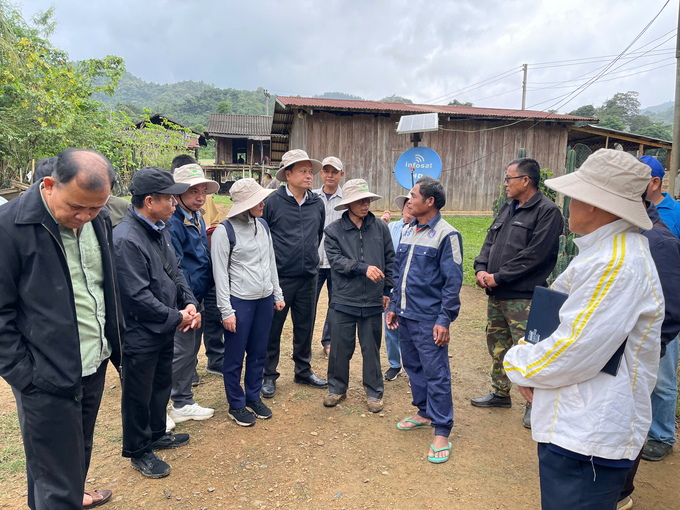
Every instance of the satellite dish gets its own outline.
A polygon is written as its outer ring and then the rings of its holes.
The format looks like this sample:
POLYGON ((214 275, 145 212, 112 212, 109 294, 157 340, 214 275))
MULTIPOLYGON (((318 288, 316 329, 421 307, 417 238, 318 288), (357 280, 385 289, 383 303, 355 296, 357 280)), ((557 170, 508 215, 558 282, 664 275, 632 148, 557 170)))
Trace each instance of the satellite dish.
POLYGON ((427 114, 420 114, 403 116, 401 117, 396 130, 397 134, 402 134, 419 133, 433 131, 438 131, 439 127, 438 120, 438 113, 429 113, 427 114))
POLYGON ((436 179, 440 177, 442 170, 442 164, 440 156, 434 150, 427 147, 415 147, 408 150, 401 155, 397 161, 395 167, 395 176, 399 184, 409 191, 417 181, 422 177, 427 175, 436 179))

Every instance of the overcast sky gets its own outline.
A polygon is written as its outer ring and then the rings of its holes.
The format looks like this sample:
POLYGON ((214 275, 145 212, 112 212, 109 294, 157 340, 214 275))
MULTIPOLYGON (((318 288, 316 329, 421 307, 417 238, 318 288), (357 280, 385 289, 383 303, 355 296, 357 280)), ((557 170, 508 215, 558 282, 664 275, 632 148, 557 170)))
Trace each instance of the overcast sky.
POLYGON ((127 70, 146 81, 169 83, 184 80, 202 80, 220 87, 252 90, 261 86, 276 94, 309 96, 335 90, 377 100, 394 93, 416 101, 445 104, 454 98, 480 106, 517 108, 521 106, 522 64, 529 63, 527 106, 537 110, 555 108, 565 112, 587 103, 598 105, 618 91, 638 90, 643 108, 674 99, 674 31, 678 18, 678 0, 671 0, 659 18, 629 51, 657 49, 639 59, 620 60, 621 68, 563 106, 556 97, 571 92, 608 62, 607 58, 584 63, 564 62, 541 68, 538 63, 617 55, 625 49, 661 8, 666 0, 627 1, 613 0, 430 0, 421 2, 410 0, 225 1, 131 0, 23 0, 22 5, 25 18, 55 3, 58 25, 52 42, 76 60, 115 54, 125 59, 127 70), (455 92, 513 68, 517 70, 506 78, 466 92, 455 92))

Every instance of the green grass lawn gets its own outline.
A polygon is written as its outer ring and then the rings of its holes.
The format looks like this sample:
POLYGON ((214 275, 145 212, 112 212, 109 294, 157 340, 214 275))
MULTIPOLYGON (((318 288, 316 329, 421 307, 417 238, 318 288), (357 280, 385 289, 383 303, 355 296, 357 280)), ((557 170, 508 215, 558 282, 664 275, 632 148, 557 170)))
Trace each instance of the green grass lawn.
POLYGON ((473 266, 474 259, 479 253, 483 244, 488 228, 493 220, 491 216, 446 216, 445 219, 455 228, 461 233, 463 244, 463 255, 464 285, 475 286, 475 274, 473 266))

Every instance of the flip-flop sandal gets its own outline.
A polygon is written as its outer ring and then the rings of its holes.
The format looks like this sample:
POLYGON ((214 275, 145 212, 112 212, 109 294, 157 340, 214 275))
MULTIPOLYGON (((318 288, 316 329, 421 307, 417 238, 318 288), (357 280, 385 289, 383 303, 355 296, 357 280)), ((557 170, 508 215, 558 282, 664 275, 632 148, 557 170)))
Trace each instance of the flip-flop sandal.
POLYGON ((442 451, 449 451, 449 455, 445 457, 433 457, 428 455, 428 460, 432 463, 438 464, 443 463, 448 461, 450 457, 451 445, 450 441, 447 446, 437 449, 431 443, 431 449, 435 454, 442 451))
POLYGON ((110 500, 112 495, 112 491, 108 490, 103 490, 99 491, 90 491, 85 493, 93 497, 93 494, 97 494, 103 498, 97 501, 93 501, 93 503, 89 505, 84 505, 83 508, 84 510, 93 508, 98 507, 105 504, 110 500))
POLYGON ((413 424, 416 426, 410 427, 403 427, 399 424, 402 422, 397 423, 397 428, 400 430, 413 430, 421 428, 430 428, 432 424, 424 424, 416 421, 411 418, 407 418, 403 421, 408 422, 413 424))

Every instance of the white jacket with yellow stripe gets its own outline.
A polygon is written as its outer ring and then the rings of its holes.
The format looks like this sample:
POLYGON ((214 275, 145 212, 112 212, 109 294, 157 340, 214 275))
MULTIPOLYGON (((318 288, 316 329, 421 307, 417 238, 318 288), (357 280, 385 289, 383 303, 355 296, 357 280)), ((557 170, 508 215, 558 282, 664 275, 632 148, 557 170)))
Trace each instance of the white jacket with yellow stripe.
POLYGON ((554 334, 535 345, 522 342, 509 350, 504 360, 504 370, 513 383, 535 389, 532 413, 532 437, 537 442, 550 443, 583 455, 614 459, 635 459, 644 443, 652 418, 650 395, 655 386, 660 354, 660 330, 664 317, 664 299, 657 271, 649 250, 647 239, 640 235, 637 228, 623 220, 618 220, 576 240, 580 252, 551 288, 570 295, 560 310, 560 325, 554 334), (600 371, 627 337, 627 342, 617 375, 612 376, 600 371))

